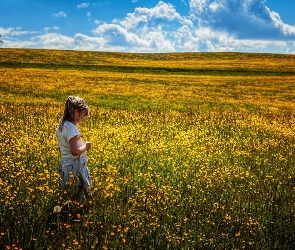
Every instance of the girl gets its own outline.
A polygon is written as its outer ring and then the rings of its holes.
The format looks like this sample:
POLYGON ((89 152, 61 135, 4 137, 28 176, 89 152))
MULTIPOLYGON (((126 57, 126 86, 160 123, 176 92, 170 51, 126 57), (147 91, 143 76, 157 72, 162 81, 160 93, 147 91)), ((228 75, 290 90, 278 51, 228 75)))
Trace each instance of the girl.
POLYGON ((56 132, 59 148, 62 158, 59 165, 59 172, 61 179, 59 185, 60 189, 64 189, 66 184, 69 179, 70 175, 69 173, 72 172, 75 180, 72 186, 72 190, 71 191, 76 201, 81 202, 87 192, 88 194, 91 183, 91 180, 87 165, 87 158, 86 151, 90 149, 91 145, 90 141, 82 142, 77 125, 88 115, 89 108, 83 99, 77 96, 69 96, 66 101, 63 117, 57 127, 56 132))

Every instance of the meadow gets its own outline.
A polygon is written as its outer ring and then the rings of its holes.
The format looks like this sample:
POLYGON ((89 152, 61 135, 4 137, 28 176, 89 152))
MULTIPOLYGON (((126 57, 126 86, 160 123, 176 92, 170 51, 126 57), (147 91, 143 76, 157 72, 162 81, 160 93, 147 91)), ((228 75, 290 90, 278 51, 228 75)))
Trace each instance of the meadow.
POLYGON ((0 249, 295 249, 295 157, 295 111, 294 107, 295 89, 295 55, 231 53, 191 53, 147 54, 13 49, 0 49, 0 153, 1 157, 0 180, 0 249), (90 107, 90 116, 79 126, 83 139, 92 141, 93 145, 89 153, 89 168, 93 178, 92 196, 78 206, 69 200, 64 192, 58 189, 58 165, 60 157, 54 132, 63 111, 64 102, 68 95, 79 95, 87 101, 90 107))

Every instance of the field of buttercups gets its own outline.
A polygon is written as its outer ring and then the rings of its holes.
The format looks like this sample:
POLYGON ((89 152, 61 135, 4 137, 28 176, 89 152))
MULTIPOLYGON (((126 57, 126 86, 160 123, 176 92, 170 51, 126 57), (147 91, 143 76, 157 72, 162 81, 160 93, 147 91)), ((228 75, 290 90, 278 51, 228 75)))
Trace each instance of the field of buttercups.
POLYGON ((295 165, 294 152, 294 117, 286 115, 278 116, 269 115, 261 116, 242 113, 205 113, 168 111, 164 112, 125 110, 114 110, 95 108, 91 109, 91 116, 79 127, 84 138, 93 141, 93 146, 89 154, 89 165, 93 178, 92 196, 78 207, 64 199, 64 194, 57 189, 58 176, 57 166, 60 158, 53 132, 61 114, 61 108, 43 106, 6 104, 1 106, 1 166, 0 175, 1 194, 0 198, 1 204, 0 243, 8 249, 57 249, 244 249, 255 249, 288 248, 294 246, 295 165), (55 210, 57 206, 62 210, 55 210))
POLYGON ((32 50, 0 49, 0 56, 0 238, 0 249, 151 249, 295 249, 295 157, 295 117, 294 56, 227 53, 133 54, 32 50), (58 189, 58 165, 60 157, 54 131, 62 115, 64 101, 68 95, 79 95, 87 101, 90 107, 90 115, 79 127, 83 139, 93 141, 88 164, 93 180, 92 195, 80 204, 72 202, 64 191, 58 189))

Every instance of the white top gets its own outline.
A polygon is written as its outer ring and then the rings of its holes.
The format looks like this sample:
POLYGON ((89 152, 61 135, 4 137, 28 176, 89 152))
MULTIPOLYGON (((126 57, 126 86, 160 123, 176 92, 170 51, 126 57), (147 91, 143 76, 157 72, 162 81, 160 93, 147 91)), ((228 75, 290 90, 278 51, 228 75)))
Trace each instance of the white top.
MULTIPOLYGON (((65 121, 62 128, 62 132, 59 131, 58 126, 56 129, 56 134, 60 150, 60 151, 62 155, 62 159, 76 159, 77 157, 78 156, 73 156, 70 151, 70 146, 69 142, 74 136, 78 136, 78 145, 79 147, 83 145, 83 143, 81 140, 79 131, 77 126, 71 122, 67 121, 65 121)), ((84 153, 86 157, 86 155, 84 152, 83 155, 84 153)))

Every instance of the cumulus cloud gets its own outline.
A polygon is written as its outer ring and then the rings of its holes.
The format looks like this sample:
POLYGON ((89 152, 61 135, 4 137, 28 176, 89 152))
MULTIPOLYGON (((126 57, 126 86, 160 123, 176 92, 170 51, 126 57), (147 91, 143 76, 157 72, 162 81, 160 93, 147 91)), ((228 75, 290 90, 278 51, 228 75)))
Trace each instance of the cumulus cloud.
POLYGON ((0 27, 0 34, 3 36, 17 36, 26 35, 35 34, 38 32, 34 31, 28 31, 22 30, 22 27, 14 27, 6 28, 6 29, 2 27, 0 27))
POLYGON ((134 12, 135 13, 128 13, 126 17, 126 18, 121 21, 114 20, 114 21, 119 23, 121 26, 129 29, 132 28, 139 28, 145 25, 145 24, 149 24, 149 26, 151 26, 159 23, 168 25, 175 21, 181 24, 193 25, 192 24, 192 22, 188 19, 183 17, 175 10, 174 6, 168 3, 168 4, 161 1, 159 1, 159 3, 153 8, 136 8, 134 12))
POLYGON ((190 10, 193 17, 199 21, 199 25, 205 27, 210 27, 216 30, 222 30, 235 35, 236 39, 266 39, 289 40, 295 39, 295 26, 291 26, 283 23, 278 13, 270 10, 266 5, 265 0, 242 0, 238 1, 234 0, 190 0, 190 10))
POLYGON ((58 12, 60 13, 54 13, 53 16, 58 17, 67 17, 67 14, 63 11, 58 12))
POLYGON ((107 39, 109 45, 132 49, 134 51, 175 51, 174 42, 170 39, 173 38, 173 32, 168 30, 179 28, 183 25, 192 26, 192 21, 182 17, 179 13, 177 13, 173 5, 160 1, 154 8, 136 8, 133 13, 128 13, 126 17, 122 20, 114 19, 112 23, 105 23, 99 24, 97 28, 93 29, 93 34, 107 39))
POLYGON ((232 0, 190 0, 189 3, 191 12, 191 16, 182 16, 178 13, 173 5, 161 1, 153 8, 136 8, 133 13, 128 13, 123 20, 114 19, 112 23, 104 23, 96 22, 97 27, 91 31, 98 37, 104 37, 108 46, 113 46, 122 50, 143 51, 171 52, 174 51, 233 51, 237 50, 246 51, 250 51, 254 48, 261 50, 266 49, 271 46, 282 46, 282 43, 266 40, 267 36, 273 35, 273 29, 281 26, 285 33, 289 32, 290 26, 284 25, 276 15, 277 25, 270 28, 270 24, 275 18, 266 6, 262 5, 262 1, 252 0, 245 0, 233 5, 236 1, 232 0), (264 30, 264 36, 260 37, 262 33, 261 30, 264 30), (254 32, 256 26, 260 27, 254 32))
POLYGON ((176 43, 179 49, 179 50, 188 51, 199 51, 199 43, 200 39, 194 34, 195 32, 196 31, 192 29, 186 25, 185 25, 181 27, 175 32, 174 36, 176 40, 176 43))
POLYGON ((11 28, 6 28, 0 27, 0 33, 3 37, 4 36, 10 33, 12 29, 13 30, 15 28, 9 27, 11 28))
POLYGON ((74 42, 74 38, 73 38, 59 34, 60 33, 47 33, 47 34, 36 36, 33 39, 33 41, 38 44, 42 46, 41 47, 47 48, 64 49, 71 48, 74 42))
POLYGON ((26 48, 35 47, 36 45, 36 43, 32 41, 29 41, 25 40, 25 41, 17 39, 18 40, 12 39, 14 40, 8 39, 2 39, 3 41, 3 47, 6 48, 26 48))
MULTIPOLYGON (((200 51, 231 51, 260 52, 295 53, 295 27, 283 22, 279 14, 269 9, 266 0, 181 0, 181 4, 189 8, 187 15, 180 14, 172 4, 162 1, 151 8, 138 7, 121 19, 113 19, 110 23, 95 19, 91 33, 87 35, 78 32, 70 37, 55 32, 60 29, 58 26, 46 27, 40 33, 45 32, 45 34, 32 37, 25 45, 46 48, 92 50, 117 51, 148 52, 200 51)), ((0 32, 3 41, 7 36, 12 45, 17 47, 17 41, 9 38, 34 33, 30 31, 24 31, 20 27, 4 29, 0 27, 0 32)), ((90 3, 86 2, 76 5, 78 9, 88 7, 90 3)), ((57 17, 67 17, 66 13, 62 11, 53 15, 57 17)), ((97 18, 89 12, 85 12, 87 16, 97 18)))
POLYGON ((81 50, 101 50, 105 48, 106 42, 104 38, 92 37, 84 35, 80 33, 79 33, 74 36, 73 44, 74 48, 74 49, 81 50))
POLYGON ((29 41, 24 42, 17 40, 5 40, 5 47, 12 47, 16 48, 27 47, 31 47, 35 48, 35 47, 51 49, 63 49, 86 50, 102 50, 106 47, 106 42, 104 38, 92 37, 88 36, 78 33, 72 37, 62 35, 58 33, 46 33, 46 34, 35 36, 29 41))
POLYGON ((278 13, 271 11, 265 4, 265 0, 189 0, 190 15, 185 17, 180 15, 176 10, 173 5, 161 1, 153 8, 136 8, 133 13, 128 13, 124 19, 120 20, 115 19, 112 23, 97 23, 98 27, 92 33, 100 37, 105 37, 110 45, 120 45, 124 48, 152 51, 251 51, 266 51, 279 48, 279 52, 288 52, 288 47, 293 45, 285 43, 288 41, 294 41, 295 35, 295 26, 291 26, 287 24, 283 23, 278 13), (154 35, 154 39, 150 38, 154 35))
POLYGON ((149 50, 151 51, 156 49, 160 51, 164 49, 173 50, 173 46, 171 46, 169 40, 165 40, 160 28, 151 30, 147 30, 145 31, 141 30, 141 34, 137 34, 117 24, 110 24, 104 23, 97 28, 94 33, 100 35, 98 36, 103 37, 106 39, 108 46, 112 46, 121 47, 121 50, 124 50, 124 48, 132 47, 136 51, 149 50), (168 47, 164 47, 164 45, 168 45, 168 47))

